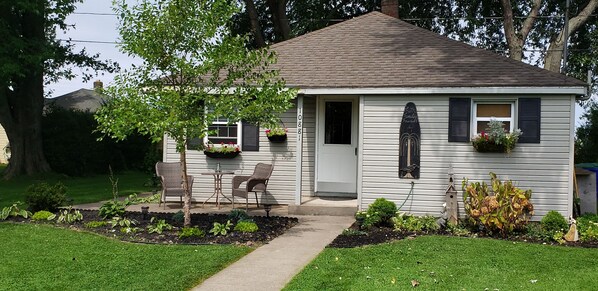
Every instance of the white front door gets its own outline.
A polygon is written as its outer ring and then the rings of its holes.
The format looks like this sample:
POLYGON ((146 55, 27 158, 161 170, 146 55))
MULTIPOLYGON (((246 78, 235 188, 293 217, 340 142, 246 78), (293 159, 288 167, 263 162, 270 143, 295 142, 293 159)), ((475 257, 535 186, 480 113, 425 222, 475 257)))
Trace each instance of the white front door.
POLYGON ((358 98, 351 96, 349 97, 320 97, 318 107, 318 126, 316 174, 316 191, 319 196, 329 195, 340 196, 352 196, 356 197, 357 179, 357 152, 358 136, 357 132, 358 126, 358 98))

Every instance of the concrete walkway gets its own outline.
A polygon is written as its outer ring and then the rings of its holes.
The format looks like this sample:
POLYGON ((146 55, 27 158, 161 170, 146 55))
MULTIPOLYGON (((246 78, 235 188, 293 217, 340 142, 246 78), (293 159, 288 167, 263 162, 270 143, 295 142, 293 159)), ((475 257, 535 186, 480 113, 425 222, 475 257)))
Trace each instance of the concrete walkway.
POLYGON ((354 222, 354 218, 350 216, 303 216, 298 218, 300 223, 269 243, 260 247, 254 251, 208 279, 192 290, 258 290, 262 291, 271 290, 280 290, 300 271, 324 249, 333 239, 354 222))

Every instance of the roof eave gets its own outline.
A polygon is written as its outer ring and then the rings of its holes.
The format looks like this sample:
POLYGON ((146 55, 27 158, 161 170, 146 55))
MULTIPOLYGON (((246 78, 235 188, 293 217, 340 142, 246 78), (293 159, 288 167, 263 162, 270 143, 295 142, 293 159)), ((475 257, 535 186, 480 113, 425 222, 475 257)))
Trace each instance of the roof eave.
POLYGON ((587 86, 562 86, 560 87, 409 87, 357 88, 300 88, 298 93, 309 95, 406 95, 410 94, 443 95, 468 94, 489 94, 510 95, 514 94, 523 95, 531 94, 554 95, 575 95, 578 100, 582 96, 588 96, 587 86))

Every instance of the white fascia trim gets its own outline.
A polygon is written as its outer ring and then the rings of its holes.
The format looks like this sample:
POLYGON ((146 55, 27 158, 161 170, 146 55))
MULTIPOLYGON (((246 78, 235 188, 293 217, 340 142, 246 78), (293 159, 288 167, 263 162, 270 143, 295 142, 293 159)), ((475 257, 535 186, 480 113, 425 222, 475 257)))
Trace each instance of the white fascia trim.
POLYGON ((299 89, 299 94, 314 95, 377 95, 400 94, 489 94, 540 94, 544 95, 561 94, 585 95, 587 91, 586 87, 580 86, 578 87, 419 87, 407 88, 403 87, 391 88, 325 88, 303 89, 299 89))

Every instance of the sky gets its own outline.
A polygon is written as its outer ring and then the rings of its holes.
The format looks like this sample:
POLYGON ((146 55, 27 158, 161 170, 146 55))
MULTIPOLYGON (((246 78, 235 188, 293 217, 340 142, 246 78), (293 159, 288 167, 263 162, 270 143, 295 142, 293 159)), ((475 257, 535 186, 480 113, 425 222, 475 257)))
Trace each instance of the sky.
MULTIPOLYGON (((74 24, 75 28, 68 31, 64 34, 59 34, 58 38, 65 39, 71 38, 77 49, 85 48, 91 54, 100 53, 100 59, 108 59, 118 62, 122 69, 130 68, 132 64, 140 64, 139 59, 135 59, 124 54, 119 51, 117 44, 119 37, 117 29, 117 18, 111 8, 112 0, 85 0, 81 3, 79 3, 75 12, 67 17, 66 22, 69 24, 74 24)), ((105 86, 113 80, 114 74, 103 72, 85 84, 81 76, 71 80, 61 80, 56 83, 51 84, 46 88, 51 92, 50 97, 57 97, 77 90, 82 88, 93 89, 93 80, 101 80, 105 86)), ((582 124, 580 117, 584 110, 578 105, 576 107, 576 127, 582 124)), ((133 3, 136 1, 126 1, 133 3)), ((76 68, 74 72, 79 72, 76 68)))

